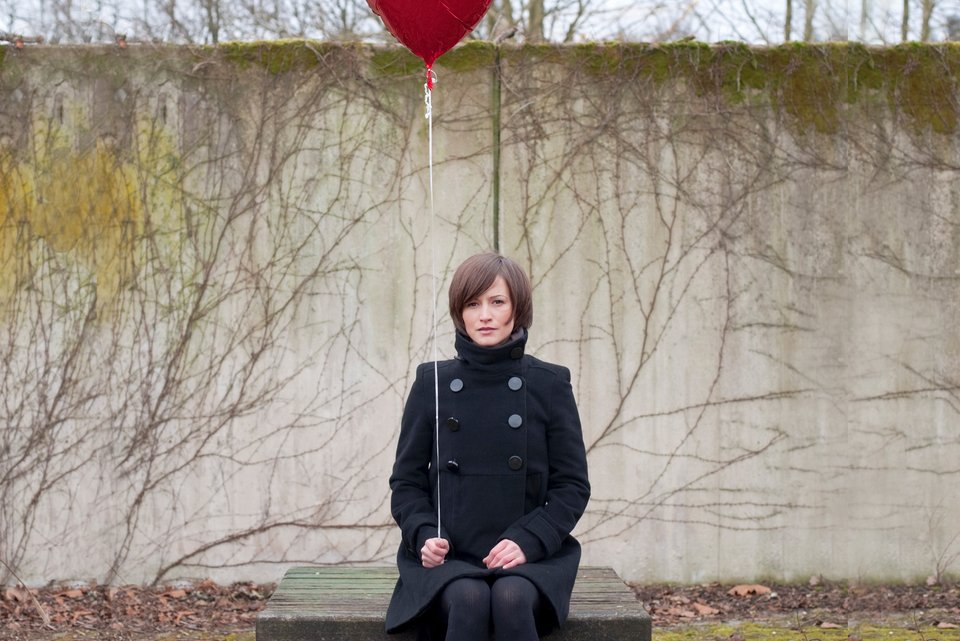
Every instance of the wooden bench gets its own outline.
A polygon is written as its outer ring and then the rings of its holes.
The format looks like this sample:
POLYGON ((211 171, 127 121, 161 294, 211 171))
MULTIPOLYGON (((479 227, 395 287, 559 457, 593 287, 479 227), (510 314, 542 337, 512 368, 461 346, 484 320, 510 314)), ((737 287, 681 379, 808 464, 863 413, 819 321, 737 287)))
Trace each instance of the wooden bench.
MULTIPOLYGON (((414 641, 417 636, 412 632, 388 636, 384 630, 384 615, 397 578, 396 568, 391 567, 294 567, 286 573, 263 611, 257 616, 256 641, 367 641, 371 640, 414 641)), ((651 620, 631 591, 611 568, 583 567, 579 573, 572 596, 570 614, 563 628, 552 633, 548 638, 561 641, 650 641, 652 630, 651 620)))

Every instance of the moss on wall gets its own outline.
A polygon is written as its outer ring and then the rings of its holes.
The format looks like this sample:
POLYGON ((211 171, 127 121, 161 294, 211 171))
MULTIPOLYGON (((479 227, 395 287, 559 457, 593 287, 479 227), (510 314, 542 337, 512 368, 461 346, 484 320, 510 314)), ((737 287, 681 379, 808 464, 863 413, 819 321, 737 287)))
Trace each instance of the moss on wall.
POLYGON ((541 62, 570 66, 574 71, 595 76, 601 82, 650 80, 657 84, 685 83, 696 95, 718 97, 732 104, 763 101, 789 117, 802 129, 828 134, 837 132, 845 106, 879 99, 908 116, 915 130, 951 134, 957 130, 957 76, 960 71, 960 46, 954 43, 930 45, 910 44, 893 47, 869 47, 853 43, 794 43, 773 47, 749 47, 741 43, 723 42, 711 46, 697 41, 652 45, 644 43, 595 43, 562 47, 554 45, 530 45, 505 51, 505 56, 512 64, 527 65, 541 62))
MULTIPOLYGON (((461 74, 495 65, 498 49, 510 64, 526 66, 542 63, 569 67, 574 72, 594 76, 602 82, 650 80, 659 85, 682 83, 698 96, 724 100, 730 104, 767 104, 790 119, 799 130, 833 134, 842 126, 844 108, 866 101, 879 101, 906 116, 914 133, 955 134, 958 126, 957 76, 960 71, 960 45, 955 43, 927 44, 912 43, 891 47, 869 47, 855 43, 793 43, 770 47, 751 47, 739 42, 701 43, 590 43, 571 45, 536 44, 500 47, 485 41, 467 41, 437 59, 437 66, 461 74)), ((373 77, 403 77, 419 75, 424 63, 403 47, 293 40, 252 42, 232 42, 200 49, 200 55, 219 55, 245 69, 258 65, 273 75, 309 71, 334 56, 366 59, 367 71, 373 77)))
MULTIPOLYGON (((467 41, 439 58, 436 65, 460 74, 493 66, 499 50, 509 65, 526 66, 544 63, 568 67, 574 73, 588 74, 603 82, 653 81, 657 86, 681 83, 698 96, 739 104, 768 105, 789 118, 799 130, 833 134, 841 127, 846 107, 872 101, 904 114, 913 132, 952 135, 958 128, 957 76, 960 71, 960 46, 956 43, 926 44, 910 43, 892 47, 869 47, 854 43, 793 43, 772 47, 752 47, 736 42, 721 42, 713 45, 697 42, 662 43, 591 43, 572 45, 508 45, 500 47, 489 42, 467 41)), ((224 59, 243 68, 260 67, 272 74, 311 72, 321 65, 333 68, 348 60, 360 61, 372 77, 403 77, 421 74, 424 63, 404 47, 294 40, 251 42, 230 42, 211 47, 185 48, 195 57, 224 59)), ((112 77, 124 74, 123 65, 116 65, 116 47, 69 47, 70 55, 89 75, 112 77)), ((0 66, 3 62, 7 47, 0 47, 0 66)))
POLYGON ((229 42, 212 47, 206 47, 207 51, 220 53, 228 60, 245 69, 255 65, 262 67, 272 74, 278 74, 311 69, 317 65, 324 55, 337 52, 347 47, 347 45, 316 41, 296 40, 275 40, 275 41, 229 42))

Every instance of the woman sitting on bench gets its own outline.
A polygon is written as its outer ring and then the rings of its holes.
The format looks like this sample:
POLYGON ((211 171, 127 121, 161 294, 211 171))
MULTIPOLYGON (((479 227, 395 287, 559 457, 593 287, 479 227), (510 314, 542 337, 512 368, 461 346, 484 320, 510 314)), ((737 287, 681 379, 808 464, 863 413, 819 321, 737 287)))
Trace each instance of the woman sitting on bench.
POLYGON ((568 369, 525 354, 527 331, 532 321, 532 290, 529 278, 517 263, 498 254, 486 253, 471 257, 456 270, 449 291, 450 313, 456 329, 456 359, 419 365, 404 411, 396 458, 390 481, 392 513, 401 529, 402 540, 397 559, 400 575, 385 619, 388 633, 416 625, 427 638, 460 641, 488 641, 492 633, 501 641, 532 641, 565 621, 580 559, 580 545, 570 534, 586 507, 590 493, 584 444, 568 369))

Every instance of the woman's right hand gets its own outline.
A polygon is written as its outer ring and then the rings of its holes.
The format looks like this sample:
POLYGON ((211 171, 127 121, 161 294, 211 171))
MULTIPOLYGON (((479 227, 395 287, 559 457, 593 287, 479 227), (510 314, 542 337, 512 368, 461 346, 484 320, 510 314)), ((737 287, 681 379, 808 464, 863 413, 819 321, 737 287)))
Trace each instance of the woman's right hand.
POLYGON ((422 564, 425 568, 433 568, 443 564, 445 557, 449 550, 449 542, 442 538, 427 539, 420 552, 422 564))

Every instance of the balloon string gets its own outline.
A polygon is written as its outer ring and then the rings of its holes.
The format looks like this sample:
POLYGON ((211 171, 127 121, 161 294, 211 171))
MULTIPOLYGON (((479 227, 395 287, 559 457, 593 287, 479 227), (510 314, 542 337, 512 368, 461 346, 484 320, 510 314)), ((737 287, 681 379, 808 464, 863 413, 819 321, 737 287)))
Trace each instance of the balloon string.
POLYGON ((434 194, 433 162, 432 90, 437 78, 428 64, 426 74, 427 80, 424 86, 425 116, 428 121, 429 188, 430 228, 432 291, 433 310, 432 317, 432 332, 434 375, 435 427, 435 437, 437 468, 437 537, 442 539, 441 524, 440 495, 440 459, 439 436, 439 387, 438 364, 437 331, 437 283, 434 194))

